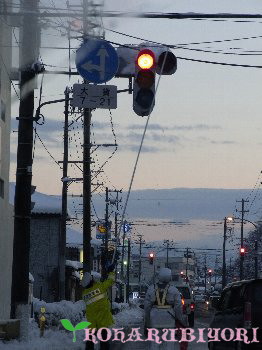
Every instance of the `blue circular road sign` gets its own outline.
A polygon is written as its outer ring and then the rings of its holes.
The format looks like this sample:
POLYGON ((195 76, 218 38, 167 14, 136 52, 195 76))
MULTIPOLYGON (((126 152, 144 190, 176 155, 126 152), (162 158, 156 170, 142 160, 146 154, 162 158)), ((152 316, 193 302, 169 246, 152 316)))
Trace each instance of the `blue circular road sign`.
POLYGON ((90 82, 98 84, 107 82, 114 77, 118 69, 118 56, 116 51, 112 45, 108 42, 104 40, 98 40, 90 39, 83 44, 77 51, 76 56, 76 66, 77 70, 82 77, 86 80, 90 82))

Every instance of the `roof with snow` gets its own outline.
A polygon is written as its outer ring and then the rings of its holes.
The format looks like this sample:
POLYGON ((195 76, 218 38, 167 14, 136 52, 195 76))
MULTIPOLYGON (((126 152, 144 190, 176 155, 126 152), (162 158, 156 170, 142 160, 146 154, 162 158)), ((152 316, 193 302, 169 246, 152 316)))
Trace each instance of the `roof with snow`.
MULTIPOLYGON (((61 215, 62 207, 62 203, 61 196, 57 195, 49 195, 38 192, 34 192, 32 195, 32 200, 35 204, 33 210, 32 209, 32 214, 46 214, 61 215)), ((15 189, 15 185, 14 183, 10 183, 9 196, 9 200, 11 204, 14 204, 15 189)))
MULTIPOLYGON (((83 245, 83 233, 71 227, 67 227, 67 237, 66 239, 67 243, 67 247, 74 248, 81 248, 83 245)), ((97 239, 92 239, 91 241, 91 245, 94 246, 100 246, 102 243, 102 241, 97 239)))

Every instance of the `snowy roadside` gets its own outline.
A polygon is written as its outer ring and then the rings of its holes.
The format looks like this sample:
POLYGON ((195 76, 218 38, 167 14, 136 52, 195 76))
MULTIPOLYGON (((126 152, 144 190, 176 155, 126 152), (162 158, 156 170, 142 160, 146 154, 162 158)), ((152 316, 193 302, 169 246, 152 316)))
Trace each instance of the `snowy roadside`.
MULTIPOLYGON (((46 330, 43 337, 40 338, 40 332, 37 323, 33 320, 30 321, 29 339, 28 343, 16 341, 16 340, 4 343, 0 343, 0 350, 62 350, 85 350, 85 343, 83 340, 85 337, 84 330, 76 332, 76 343, 73 342, 73 333, 61 329, 55 328, 46 330)), ((127 304, 120 304, 116 305, 119 311, 115 316, 114 314, 115 323, 114 328, 124 328, 126 331, 126 335, 128 335, 130 327, 143 327, 143 310, 135 303, 130 306, 127 304)), ((76 324, 72 322, 74 326, 76 324)))
POLYGON ((43 337, 40 339, 40 332, 38 326, 35 321, 30 322, 29 338, 29 342, 20 342, 16 340, 4 343, 0 343, 0 350, 47 350, 83 350, 85 347, 85 343, 83 342, 84 336, 84 331, 77 331, 77 339, 75 343, 73 343, 73 336, 72 332, 67 332, 62 330, 54 329, 55 330, 50 329, 46 330, 43 337))

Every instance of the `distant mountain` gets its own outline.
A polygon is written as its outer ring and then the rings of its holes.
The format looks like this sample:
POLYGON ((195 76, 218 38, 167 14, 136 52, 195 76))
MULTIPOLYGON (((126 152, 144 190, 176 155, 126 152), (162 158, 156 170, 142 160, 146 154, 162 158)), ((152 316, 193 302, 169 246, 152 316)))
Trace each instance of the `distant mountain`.
MULTIPOLYGON (((152 218, 167 219, 181 221, 196 219, 220 220, 226 216, 234 214, 236 206, 236 200, 240 200, 249 196, 251 190, 235 189, 199 189, 178 188, 174 189, 148 190, 142 190, 132 191, 129 200, 127 208, 127 213, 130 218, 152 218)), ((103 215, 105 206, 105 199, 97 195, 93 195, 93 202, 99 216, 103 215)), ((261 202, 257 201, 251 206, 254 211, 261 206, 261 202)), ((126 193, 123 194, 122 206, 124 206, 126 193)), ((257 200, 261 195, 261 190, 257 190, 257 200)), ((111 197, 114 198, 113 192, 111 197)), ((240 208, 239 202, 237 207, 240 208)))

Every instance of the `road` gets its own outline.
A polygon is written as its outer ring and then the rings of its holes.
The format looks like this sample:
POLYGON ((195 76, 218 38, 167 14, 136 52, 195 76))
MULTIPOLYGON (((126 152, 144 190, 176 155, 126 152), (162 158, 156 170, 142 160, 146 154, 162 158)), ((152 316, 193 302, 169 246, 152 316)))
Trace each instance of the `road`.
MULTIPOLYGON (((208 328, 209 325, 212 318, 212 311, 207 309, 204 304, 197 305, 194 332, 198 339, 199 338, 198 333, 198 328, 208 328)), ((150 343, 140 342, 129 342, 124 344, 116 343, 113 344, 112 347, 113 350, 130 350, 134 349, 139 350, 150 350, 150 343)), ((194 341, 189 343, 188 350, 194 349, 195 350, 207 350, 208 348, 207 342, 205 343, 198 343, 194 341)), ((129 327, 141 327, 141 334, 143 331, 143 325, 134 324, 129 327)), ((179 350, 178 344, 174 343, 173 349, 179 350)), ((204 340, 207 341, 207 332, 204 332, 204 340)), ((161 349, 160 345, 153 349, 161 349)))

